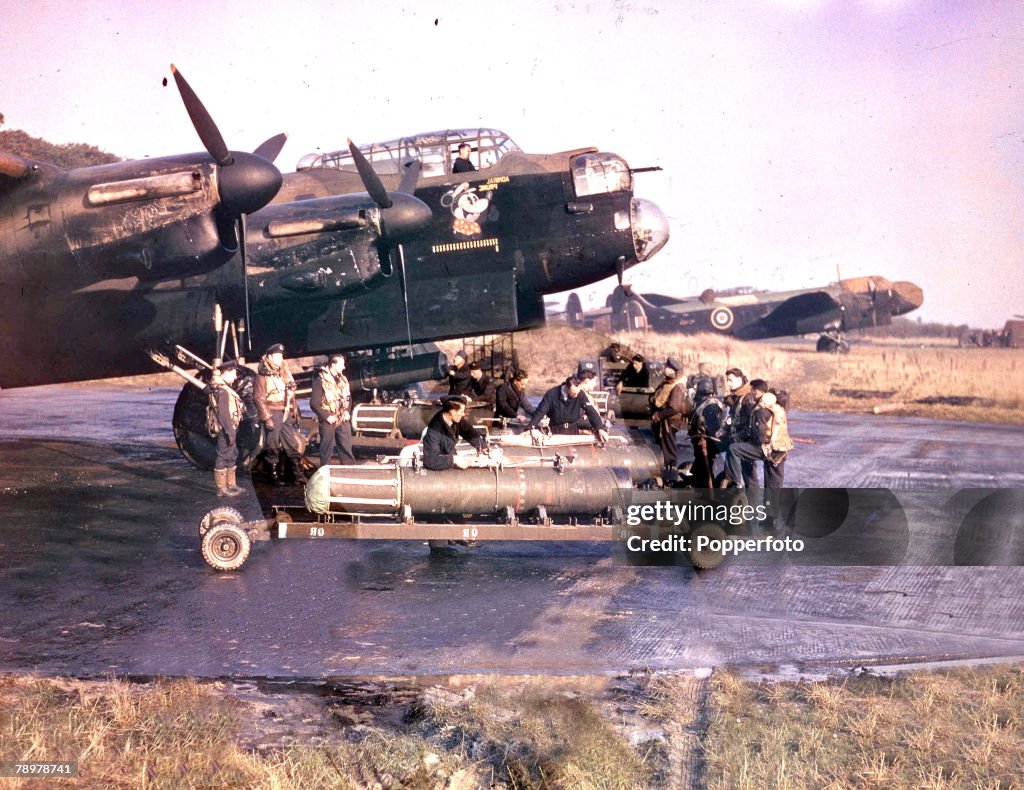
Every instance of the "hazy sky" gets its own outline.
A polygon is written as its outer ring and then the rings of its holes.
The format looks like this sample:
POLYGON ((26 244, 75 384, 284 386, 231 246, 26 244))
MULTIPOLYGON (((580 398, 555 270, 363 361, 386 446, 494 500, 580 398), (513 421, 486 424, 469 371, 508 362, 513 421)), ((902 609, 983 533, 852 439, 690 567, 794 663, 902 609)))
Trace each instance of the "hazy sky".
MULTIPOLYGON (((672 237, 665 251, 627 276, 640 289, 687 295, 712 286, 801 287, 866 273, 911 280, 925 288, 923 319, 1000 326, 1012 313, 1024 313, 1024 4, 1017 2, 915 2, 911 0, 765 0, 761 2, 401 2, 186 2, 163 6, 143 2, 5 3, 0 28, 0 106, 8 128, 21 128, 56 142, 85 141, 128 158, 179 153, 200 149, 173 84, 161 86, 174 61, 207 105, 231 148, 250 150, 279 130, 291 136, 277 164, 290 171, 304 152, 343 148, 347 136, 364 143, 439 128, 482 125, 504 129, 528 152, 553 152, 589 144, 621 154, 634 166, 661 165, 664 172, 636 176, 636 193, 659 203, 670 218, 672 237)), ((592 304, 603 303, 607 282, 591 289, 592 304)))

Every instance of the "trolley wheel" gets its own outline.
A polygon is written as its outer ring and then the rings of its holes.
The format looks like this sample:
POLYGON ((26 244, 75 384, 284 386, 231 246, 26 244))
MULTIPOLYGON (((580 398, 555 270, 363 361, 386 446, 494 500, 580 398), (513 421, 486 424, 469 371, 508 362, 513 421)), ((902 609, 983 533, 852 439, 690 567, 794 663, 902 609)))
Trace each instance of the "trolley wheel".
POLYGON ((693 566, 698 569, 712 569, 721 564, 725 558, 724 554, 709 547, 697 548, 697 541, 698 537, 706 537, 711 540, 725 540, 728 533, 717 523, 703 523, 691 530, 689 536, 691 542, 687 551, 688 558, 693 566))
POLYGON ((251 540, 246 531, 236 524, 222 524, 212 526, 202 539, 202 554, 205 561, 214 569, 220 571, 236 570, 243 565, 249 554, 251 546, 251 540))
POLYGON ((239 525, 243 523, 244 519, 241 513, 233 508, 229 507, 217 507, 207 512, 200 521, 199 528, 199 535, 202 537, 208 532, 210 528, 219 524, 230 524, 239 525))

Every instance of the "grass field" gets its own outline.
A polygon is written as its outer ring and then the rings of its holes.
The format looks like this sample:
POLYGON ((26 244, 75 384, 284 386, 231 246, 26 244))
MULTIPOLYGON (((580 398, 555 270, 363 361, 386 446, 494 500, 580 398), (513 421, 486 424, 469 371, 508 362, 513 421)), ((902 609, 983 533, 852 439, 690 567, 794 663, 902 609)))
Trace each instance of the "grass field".
POLYGON ((849 354, 823 354, 815 351, 814 342, 797 339, 745 342, 717 335, 667 335, 648 332, 624 333, 611 337, 561 324, 516 334, 516 347, 523 365, 528 365, 532 386, 551 385, 575 370, 579 358, 595 357, 613 341, 661 362, 669 353, 679 358, 688 373, 695 371, 699 361, 707 361, 718 374, 731 367, 741 368, 750 378, 760 378, 789 391, 791 408, 848 412, 869 412, 874 408, 891 413, 933 418, 983 422, 1024 424, 1024 352, 1012 349, 961 349, 949 340, 932 340, 928 345, 904 343, 884 338, 856 338, 849 354), (951 397, 977 399, 970 406, 915 402, 924 399, 951 397), (859 391, 893 394, 856 398, 834 392, 859 391))
MULTIPOLYGON (((77 761, 76 779, 47 781, 45 786, 121 788, 465 788, 1024 788, 1024 669, 1008 666, 918 673, 894 679, 866 675, 818 682, 747 681, 726 671, 708 677, 666 675, 611 678, 513 677, 454 678, 434 686, 378 682, 284 694, 243 692, 219 682, 164 680, 148 683, 0 677, 0 761, 77 761)), ((0 788, 40 786, 37 780, 0 779, 0 788)))

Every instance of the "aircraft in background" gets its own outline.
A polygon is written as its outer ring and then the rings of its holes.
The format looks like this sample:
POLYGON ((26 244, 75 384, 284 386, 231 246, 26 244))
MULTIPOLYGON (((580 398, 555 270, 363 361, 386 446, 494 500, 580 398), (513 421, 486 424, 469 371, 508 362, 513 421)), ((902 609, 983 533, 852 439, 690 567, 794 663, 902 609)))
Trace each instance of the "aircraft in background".
POLYGON ((698 297, 678 298, 654 293, 638 294, 629 286, 618 286, 607 299, 605 308, 584 312, 577 294, 570 294, 563 317, 571 325, 619 331, 651 328, 661 332, 700 333, 719 333, 746 340, 819 333, 818 351, 843 351, 849 348, 843 333, 856 329, 891 324, 893 317, 905 314, 921 306, 924 294, 919 286, 907 281, 892 282, 881 276, 867 276, 840 280, 825 287, 773 292, 742 287, 721 291, 706 290, 698 297))

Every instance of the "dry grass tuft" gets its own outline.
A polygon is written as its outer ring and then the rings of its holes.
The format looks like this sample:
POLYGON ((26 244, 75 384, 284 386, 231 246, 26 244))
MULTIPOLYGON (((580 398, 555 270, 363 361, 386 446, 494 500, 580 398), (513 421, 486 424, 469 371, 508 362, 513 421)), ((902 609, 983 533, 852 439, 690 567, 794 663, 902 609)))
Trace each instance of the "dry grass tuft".
MULTIPOLYGON (((289 735, 249 747, 266 720, 265 709, 214 684, 175 679, 146 684, 0 677, 0 761, 77 760, 79 775, 73 779, 47 781, 47 786, 126 788, 231 787, 279 789, 296 788, 633 788, 637 787, 794 788, 1024 788, 1024 668, 1005 666, 916 674, 894 680, 867 676, 843 681, 751 683, 725 671, 706 679, 672 675, 597 683, 590 679, 493 677, 457 686, 383 686, 358 698, 296 694, 275 702, 274 721, 284 721, 289 735)), ((0 778, 0 788, 18 787, 20 780, 0 778)))
MULTIPOLYGON (((459 693, 442 688, 426 689, 410 707, 406 696, 392 703, 407 710, 404 720, 393 717, 386 725, 346 724, 331 715, 324 704, 318 735, 306 744, 278 743, 251 750, 239 745, 260 728, 245 704, 218 692, 214 686, 189 680, 160 681, 149 686, 117 682, 91 683, 67 680, 1 678, 0 691, 0 761, 77 761, 77 778, 49 782, 48 786, 123 788, 239 787, 251 788, 390 787, 412 788, 539 787, 631 788, 645 785, 649 771, 643 759, 602 715, 589 696, 527 684, 486 685, 459 693)), ((22 780, 0 778, 0 788, 17 787, 22 780)))
POLYGON ((1024 788, 1019 766, 1024 765, 1024 671, 1017 666, 981 670, 965 669, 941 673, 918 673, 900 680, 865 677, 837 683, 783 683, 749 686, 726 674, 715 678, 707 752, 709 786, 749 788, 774 787, 897 788, 948 787, 1024 788))

